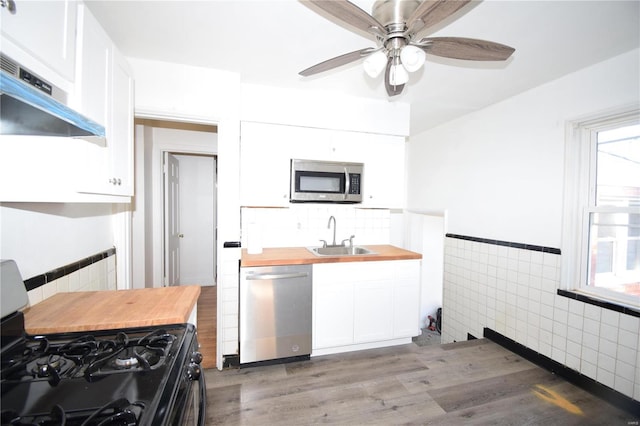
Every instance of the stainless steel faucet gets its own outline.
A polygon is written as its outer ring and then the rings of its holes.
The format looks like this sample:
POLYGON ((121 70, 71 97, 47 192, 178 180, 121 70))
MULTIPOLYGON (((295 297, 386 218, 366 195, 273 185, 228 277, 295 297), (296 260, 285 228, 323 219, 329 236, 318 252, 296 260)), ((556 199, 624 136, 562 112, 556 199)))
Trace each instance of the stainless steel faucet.
POLYGON ((327 228, 330 229, 331 225, 331 221, 333 220, 334 227, 333 232, 333 241, 332 245, 334 246, 338 245, 336 243, 336 220, 334 216, 330 216, 327 228))

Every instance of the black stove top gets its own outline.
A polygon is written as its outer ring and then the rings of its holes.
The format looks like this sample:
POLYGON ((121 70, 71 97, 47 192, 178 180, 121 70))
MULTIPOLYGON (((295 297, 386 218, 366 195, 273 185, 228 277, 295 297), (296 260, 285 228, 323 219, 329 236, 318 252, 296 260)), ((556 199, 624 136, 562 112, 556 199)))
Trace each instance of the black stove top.
MULTIPOLYGON (((177 397, 181 381, 185 380, 185 366, 194 364, 193 355, 198 354, 194 326, 189 324, 176 324, 166 326, 58 334, 42 336, 17 336, 7 345, 7 337, 3 336, 1 371, 2 425, 147 425, 164 424, 165 412, 177 397)), ((15 321, 23 321, 22 314, 17 312, 15 321)), ((20 329, 20 325, 6 329, 20 329)))

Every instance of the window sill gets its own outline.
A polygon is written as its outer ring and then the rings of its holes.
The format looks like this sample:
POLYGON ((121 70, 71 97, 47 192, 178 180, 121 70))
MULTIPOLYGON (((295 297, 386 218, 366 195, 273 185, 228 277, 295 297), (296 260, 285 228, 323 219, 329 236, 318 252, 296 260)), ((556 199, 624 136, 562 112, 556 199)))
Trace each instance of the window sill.
POLYGON ((560 296, 566 297, 590 304, 598 306, 602 308, 611 310, 636 317, 640 317, 640 309, 619 303, 612 302, 612 301, 597 297, 596 295, 573 290, 566 290, 558 289, 556 293, 560 296))

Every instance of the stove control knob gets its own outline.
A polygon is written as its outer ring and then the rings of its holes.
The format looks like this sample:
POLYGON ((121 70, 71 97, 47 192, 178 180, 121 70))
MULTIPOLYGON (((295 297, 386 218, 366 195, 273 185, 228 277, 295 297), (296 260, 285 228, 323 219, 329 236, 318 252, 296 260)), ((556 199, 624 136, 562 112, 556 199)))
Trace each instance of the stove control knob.
POLYGON ((194 364, 199 364, 201 363, 203 359, 203 355, 200 352, 196 351, 191 354, 191 359, 190 357, 191 362, 196 363, 194 364))
POLYGON ((187 366, 186 373, 188 379, 192 381, 197 380, 200 378, 201 374, 201 369, 199 365, 195 363, 192 363, 187 366))

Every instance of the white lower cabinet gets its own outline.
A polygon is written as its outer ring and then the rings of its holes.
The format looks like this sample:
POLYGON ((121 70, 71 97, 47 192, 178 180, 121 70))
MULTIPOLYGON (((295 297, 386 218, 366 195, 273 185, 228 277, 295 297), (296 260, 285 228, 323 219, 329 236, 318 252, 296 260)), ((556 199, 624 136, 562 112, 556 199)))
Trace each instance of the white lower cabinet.
POLYGON ((420 272, 420 260, 398 260, 394 261, 357 262, 315 264, 313 270, 313 355, 319 355, 386 346, 411 342, 411 337, 420 334, 419 315, 420 272))

